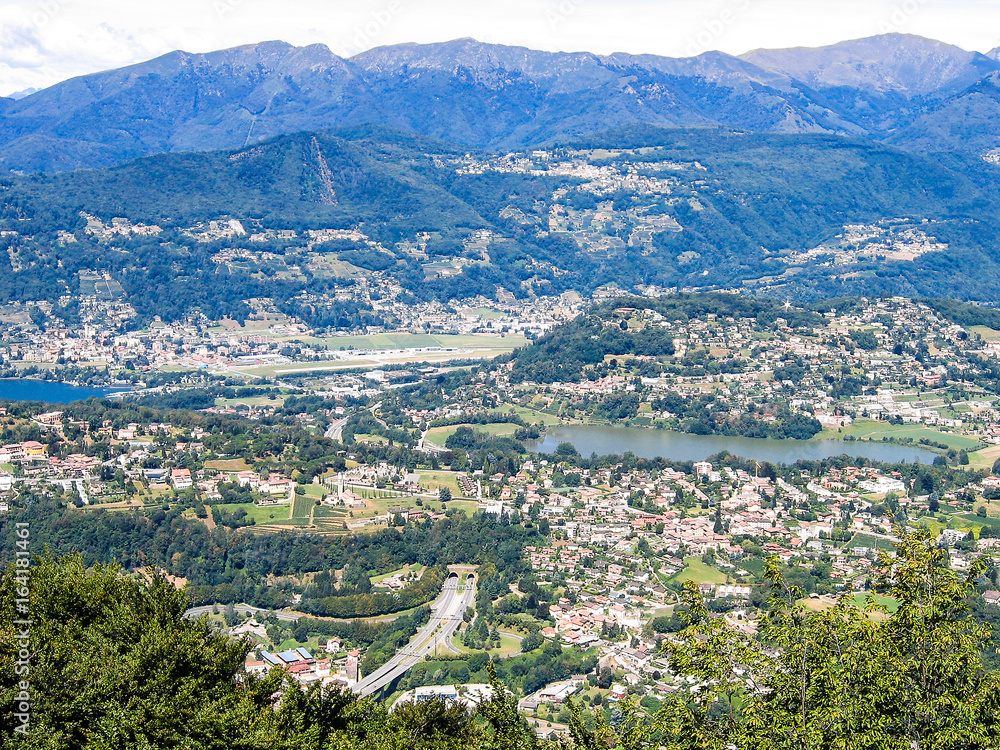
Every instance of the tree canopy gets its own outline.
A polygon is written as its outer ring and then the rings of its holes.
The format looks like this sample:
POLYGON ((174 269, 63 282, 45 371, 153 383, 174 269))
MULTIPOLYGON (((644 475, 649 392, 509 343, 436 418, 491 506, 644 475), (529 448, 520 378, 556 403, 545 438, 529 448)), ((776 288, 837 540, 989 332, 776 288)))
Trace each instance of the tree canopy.
MULTIPOLYGON (((664 640, 667 657, 682 686, 651 715, 627 699, 609 724, 599 716, 589 722, 582 706, 572 705, 566 748, 761 749, 994 750, 1000 746, 997 711, 1000 706, 1000 676, 983 668, 979 650, 990 634, 970 616, 969 601, 981 569, 978 562, 964 578, 947 568, 945 552, 932 546, 927 532, 904 534, 895 554, 882 554, 877 570, 878 587, 900 604, 893 613, 879 607, 872 595, 864 607, 853 606, 848 598, 821 612, 804 607, 798 590, 784 579, 776 559, 768 563, 769 606, 756 634, 733 627, 724 617, 712 616, 693 585, 688 588, 681 614, 688 626, 664 640)), ((113 564, 86 567, 79 556, 37 558, 30 573, 31 650, 29 732, 15 732, 22 677, 14 670, 21 645, 15 628, 18 579, 12 566, 0 579, 0 748, 206 748, 458 750, 555 747, 536 738, 517 712, 516 703, 488 665, 496 695, 473 713, 437 701, 389 710, 384 703, 317 686, 305 690, 277 671, 264 678, 246 675, 243 664, 249 646, 212 631, 205 620, 183 619, 187 597, 160 578, 150 582, 129 576, 113 564)))

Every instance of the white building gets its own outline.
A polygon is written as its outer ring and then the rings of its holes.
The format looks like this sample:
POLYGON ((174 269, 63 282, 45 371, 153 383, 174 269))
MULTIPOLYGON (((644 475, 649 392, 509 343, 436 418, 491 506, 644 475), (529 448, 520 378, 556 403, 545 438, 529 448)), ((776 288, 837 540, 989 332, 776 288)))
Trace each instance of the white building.
POLYGON ((880 476, 875 479, 859 482, 858 487, 866 492, 873 494, 904 493, 906 490, 906 484, 900 480, 884 476, 880 476))

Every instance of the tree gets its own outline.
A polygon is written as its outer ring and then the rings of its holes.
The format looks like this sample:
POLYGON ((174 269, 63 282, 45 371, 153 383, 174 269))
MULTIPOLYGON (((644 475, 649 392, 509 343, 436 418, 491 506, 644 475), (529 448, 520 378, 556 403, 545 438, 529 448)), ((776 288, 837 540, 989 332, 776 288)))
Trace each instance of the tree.
POLYGON ((442 503, 448 503, 452 498, 452 494, 450 488, 446 487, 441 487, 439 491, 439 498, 442 503))
MULTIPOLYGON (((678 614, 688 625, 664 642, 672 670, 684 679, 679 690, 666 698, 650 718, 631 698, 617 705, 610 721, 584 715, 581 707, 568 704, 571 738, 562 747, 576 750, 664 748, 668 750, 826 750, 997 750, 1000 733, 1000 676, 985 670, 979 654, 992 632, 968 607, 987 565, 976 559, 965 578, 947 569, 947 551, 934 548, 928 531, 900 535, 895 558, 883 553, 873 571, 874 587, 898 603, 895 613, 882 610, 872 595, 861 609, 849 597, 822 613, 807 609, 775 558, 766 563, 768 604, 756 638, 730 627, 723 618, 712 617, 694 584, 687 585, 678 614)), ((437 701, 400 706, 390 713, 385 703, 314 684, 305 690, 278 670, 261 679, 242 671, 248 645, 214 632, 206 619, 194 621, 183 618, 189 600, 160 577, 146 584, 109 565, 86 566, 80 556, 36 559, 30 578, 31 644, 31 729, 26 739, 15 734, 14 706, 19 685, 14 668, 21 647, 14 626, 19 584, 13 568, 0 576, 0 748, 160 747, 263 750, 549 750, 554 746, 537 739, 517 710, 517 702, 484 654, 436 668, 430 679, 462 678, 486 667, 494 693, 471 717, 462 708, 437 701)), ((531 690, 559 678, 555 664, 564 654, 558 643, 546 643, 523 682, 531 690)), ((607 667, 596 676, 598 686, 610 686, 615 676, 607 667)))
MULTIPOLYGON (((153 747, 175 744, 221 749, 229 745, 227 738, 245 735, 247 712, 255 712, 280 685, 280 679, 247 684, 245 691, 238 691, 234 676, 241 671, 248 646, 212 631, 206 620, 192 621, 181 618, 188 604, 184 595, 160 577, 147 586, 122 574, 115 565, 86 567, 78 555, 59 561, 47 557, 34 562, 30 585, 31 637, 31 736, 53 748, 112 746, 153 747)), ((15 579, 9 570, 0 582, 0 605, 3 615, 0 636, 0 738, 14 738, 14 720, 9 709, 19 679, 13 669, 18 648, 13 636, 15 579)), ((7 739, 0 739, 0 747, 12 747, 7 739)))
POLYGON ((555 451, 555 455, 568 458, 571 457, 578 457, 580 454, 574 445, 566 440, 558 444, 555 451))
POLYGON ((696 678, 698 701, 682 694, 668 701, 657 717, 675 748, 722 748, 732 746, 754 750, 769 748, 935 748, 995 748, 998 725, 995 709, 1000 701, 1000 678, 984 670, 978 654, 990 631, 969 618, 967 601, 984 566, 978 560, 964 579, 946 568, 946 551, 934 548, 927 530, 901 535, 896 557, 880 556, 877 587, 898 601, 898 610, 875 619, 870 615, 880 609, 871 595, 862 609, 852 605, 847 598, 824 612, 813 612, 798 603, 802 592, 786 582, 776 559, 769 560, 765 571, 772 595, 760 632, 760 643, 709 617, 695 586, 689 585, 685 593, 690 625, 668 649, 673 670, 696 678))
POLYGON ((495 665, 491 661, 486 664, 490 684, 493 689, 493 695, 491 699, 480 704, 476 714, 485 721, 487 728, 481 747, 485 750, 533 750, 540 745, 534 734, 528 727, 525 718, 518 712, 517 701, 507 688, 498 679, 495 665))
MULTIPOLYGON (((390 714, 386 704, 315 684, 305 690, 277 669, 264 678, 244 674, 243 665, 249 645, 213 631, 206 620, 185 620, 186 596, 160 577, 147 584, 127 576, 114 565, 85 566, 79 555, 57 560, 46 557, 35 561, 30 578, 31 642, 30 682, 31 712, 28 736, 20 738, 13 709, 21 678, 13 671, 20 648, 12 626, 18 585, 12 569, 4 572, 0 585, 0 748, 149 748, 170 747, 215 750, 362 750, 471 750, 479 746, 479 729, 463 707, 435 701, 400 707, 390 714)), ((518 743, 515 730, 513 747, 533 747, 518 743)))

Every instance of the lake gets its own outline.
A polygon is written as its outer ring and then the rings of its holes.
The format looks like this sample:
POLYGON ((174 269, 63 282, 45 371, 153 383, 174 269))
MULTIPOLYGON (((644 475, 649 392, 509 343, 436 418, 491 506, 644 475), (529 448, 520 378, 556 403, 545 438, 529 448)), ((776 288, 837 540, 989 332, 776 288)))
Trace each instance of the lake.
POLYGON ((27 378, 17 379, 0 379, 0 400, 29 401, 38 401, 63 404, 92 397, 102 397, 114 392, 119 392, 126 389, 120 388, 98 388, 79 386, 59 382, 38 380, 27 378))
POLYGON ((530 451, 552 453, 560 442, 570 442, 583 456, 619 454, 629 451, 640 457, 651 458, 661 457, 681 461, 699 461, 724 450, 742 457, 787 464, 800 460, 818 460, 846 454, 889 463, 931 463, 937 454, 923 448, 880 443, 850 442, 836 439, 788 440, 761 439, 712 435, 706 436, 663 430, 597 425, 565 425, 550 427, 543 438, 525 443, 530 451))

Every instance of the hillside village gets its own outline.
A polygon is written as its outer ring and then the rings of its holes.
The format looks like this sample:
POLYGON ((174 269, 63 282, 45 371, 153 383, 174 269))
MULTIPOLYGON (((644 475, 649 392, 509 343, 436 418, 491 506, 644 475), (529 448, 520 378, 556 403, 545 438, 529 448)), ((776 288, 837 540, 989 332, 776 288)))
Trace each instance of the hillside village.
MULTIPOLYGON (((111 411, 90 401, 58 407, 12 403, 0 411, 0 513, 15 516, 41 497, 65 507, 69 524, 105 514, 160 514, 216 532, 268 537, 299 533, 336 541, 425 528, 466 517, 485 528, 520 527, 538 535, 514 554, 524 569, 514 578, 480 578, 476 601, 452 638, 400 678, 395 689, 420 701, 432 697, 477 701, 490 657, 517 669, 519 707, 541 731, 562 726, 569 696, 610 705, 632 696, 652 710, 660 699, 684 687, 661 655, 662 640, 679 629, 683 584, 694 583, 713 613, 741 633, 755 634, 765 599, 764 562, 773 559, 800 588, 803 606, 821 611, 843 600, 892 606, 871 584, 902 528, 927 528, 958 572, 989 563, 975 600, 980 613, 1000 612, 995 574, 1000 548, 1000 423, 995 369, 1000 334, 984 326, 961 327, 925 304, 897 298, 853 302, 810 318, 809 328, 779 317, 772 325, 722 314, 674 321, 608 288, 609 316, 600 323, 628 336, 651 332, 668 337, 673 354, 608 356, 582 368, 578 379, 542 383, 518 378, 518 357, 455 369, 420 361, 422 350, 404 365, 287 377, 276 374, 222 387, 209 378, 232 362, 273 352, 275 329, 255 343, 244 335, 194 322, 113 336, 114 365, 131 356, 136 376, 150 379, 163 367, 185 366, 191 379, 120 395, 111 411), (562 425, 615 421, 635 427, 692 431, 692 421, 707 420, 719 433, 747 413, 766 426, 793 413, 817 423, 816 433, 851 441, 914 445, 929 453, 925 464, 888 464, 849 456, 783 465, 722 453, 697 462, 618 456, 584 458, 568 442, 549 453, 529 453, 523 445, 562 425), (215 394, 191 413, 138 406, 143 400, 184 393, 215 394), (517 666, 552 661, 544 670, 517 666), (611 399, 622 409, 609 419, 611 399), (699 401, 702 413, 682 412, 699 401)), ((248 671, 286 670, 298 682, 353 687, 403 647, 423 623, 420 606, 395 619, 358 618, 388 631, 376 638, 316 613, 309 575, 285 576, 267 607, 223 600, 206 608, 212 626, 249 641, 248 671)), ((365 573, 365 591, 410 596, 429 569, 388 562, 365 573)), ((297 344, 288 364, 342 352, 297 344)), ((541 328, 575 317, 575 302, 563 298, 541 328)), ((63 357, 85 339, 54 335, 63 357)), ((270 322, 286 338, 310 333, 285 322, 270 322)), ((41 344, 24 341, 19 357, 41 344)))
MULTIPOLYGON (((550 543, 524 549, 539 601, 530 620, 523 620, 527 594, 514 585, 490 604, 498 627, 522 640, 532 635, 596 661, 591 674, 567 676, 524 695, 519 705, 534 720, 551 722, 570 695, 595 690, 611 703, 628 695, 662 696, 676 689, 656 644, 675 625, 669 614, 678 602, 677 585, 689 579, 733 627, 753 634, 759 614, 762 561, 769 556, 802 572, 809 606, 830 606, 842 596, 864 600, 879 553, 889 549, 900 525, 932 524, 956 571, 966 570, 974 558, 1000 555, 999 522, 1000 476, 970 475, 966 482, 941 482, 929 493, 924 475, 872 466, 829 465, 821 471, 785 469, 729 458, 661 469, 634 469, 618 462, 592 470, 555 456, 528 458, 512 473, 475 471, 445 473, 423 469, 405 473, 385 462, 362 463, 302 484, 285 472, 221 468, 219 436, 201 428, 183 429, 166 422, 91 425, 62 411, 33 413, 29 420, 6 413, 7 428, 38 429, 41 439, 3 445, 0 485, 7 511, 31 494, 51 492, 73 501, 80 513, 157 503, 187 505, 208 523, 240 525, 252 519, 257 534, 299 527, 321 533, 355 533, 437 519, 458 512, 539 524, 550 543), (101 456, 67 452, 79 441, 101 441, 101 456), (457 491, 442 503, 441 481, 451 479, 457 491)), ((273 630, 266 617, 235 623, 229 631, 258 645, 248 661, 248 670, 287 669, 296 680, 350 687, 358 681, 364 652, 343 639, 311 637, 298 646, 273 630)), ((454 638, 452 658, 477 651, 463 646, 474 620, 454 638)), ((380 579, 377 585, 394 591, 407 584, 402 575, 380 579)), ((983 605, 996 604, 995 588, 983 592, 983 605)), ((450 682, 447 672, 430 682, 450 682)))
POLYGON ((952 442, 970 449, 1000 440, 996 399, 998 385, 992 363, 1000 351, 1000 341, 988 328, 968 330, 943 318, 926 305, 899 298, 877 300, 854 310, 825 312, 823 326, 793 329, 779 319, 774 330, 764 330, 753 321, 709 315, 707 319, 681 323, 666 321, 656 311, 621 307, 607 324, 627 326, 630 335, 652 329, 672 340, 673 356, 665 358, 637 356, 607 357, 606 366, 590 368, 578 382, 510 383, 498 371, 495 386, 502 399, 529 398, 530 404, 564 415, 593 414, 601 398, 614 394, 634 394, 627 416, 652 426, 681 427, 684 417, 670 410, 679 397, 689 400, 710 397, 708 409, 732 418, 756 413, 762 421, 774 421, 780 408, 813 416, 824 429, 842 433, 857 421, 931 426, 960 438, 952 442))

